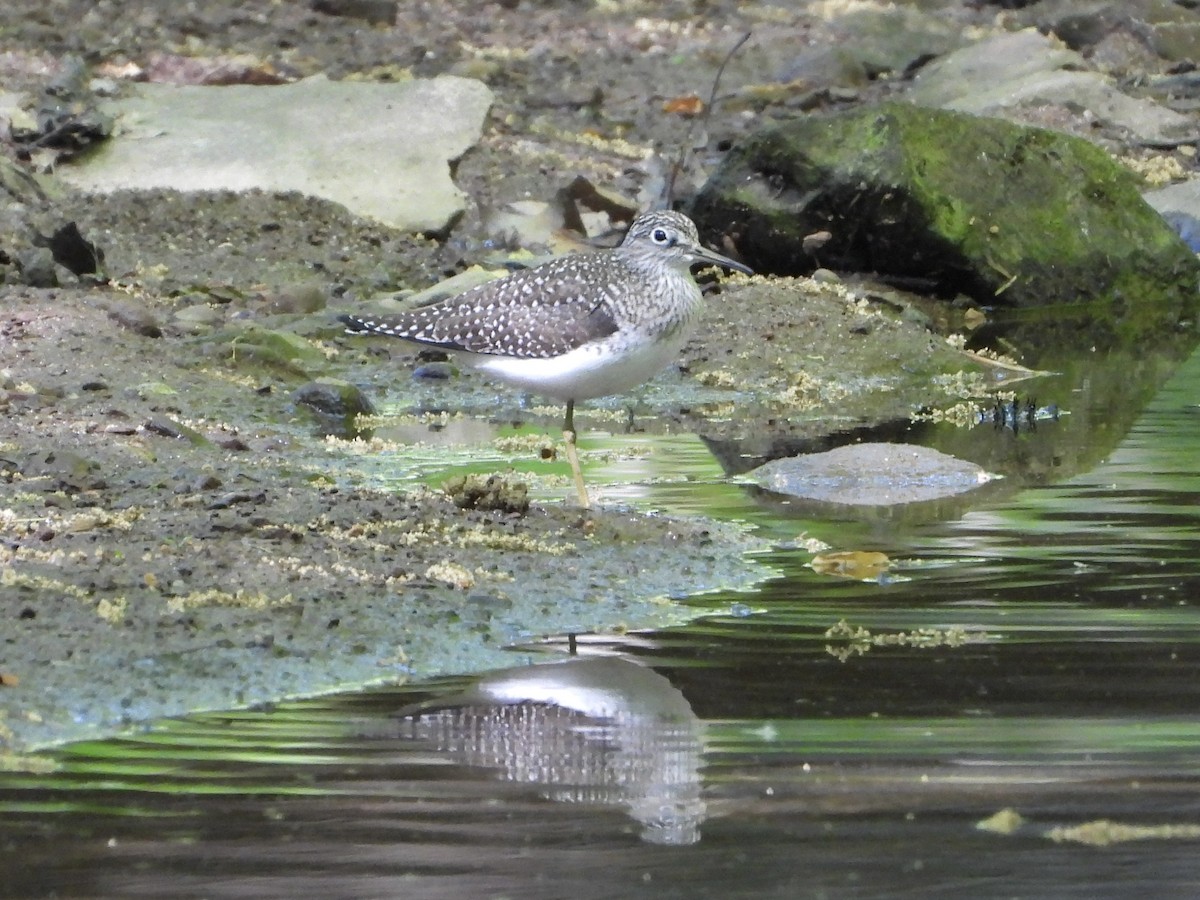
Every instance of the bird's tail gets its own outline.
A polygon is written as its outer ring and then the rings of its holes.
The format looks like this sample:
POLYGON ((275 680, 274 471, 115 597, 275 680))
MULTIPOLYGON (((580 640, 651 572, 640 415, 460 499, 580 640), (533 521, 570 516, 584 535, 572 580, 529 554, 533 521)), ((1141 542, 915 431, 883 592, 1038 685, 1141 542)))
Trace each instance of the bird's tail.
POLYGON ((369 334, 395 334, 395 329, 384 317, 369 319, 344 313, 336 318, 346 326, 346 333, 358 335, 369 334))

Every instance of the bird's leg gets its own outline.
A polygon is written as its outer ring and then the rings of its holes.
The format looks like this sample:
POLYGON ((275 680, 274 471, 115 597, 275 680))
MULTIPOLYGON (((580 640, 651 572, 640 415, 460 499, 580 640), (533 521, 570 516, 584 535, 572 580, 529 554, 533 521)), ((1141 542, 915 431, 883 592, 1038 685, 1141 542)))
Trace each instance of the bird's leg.
POLYGON ((573 418, 574 400, 568 400, 567 402, 563 433, 568 459, 571 466, 578 497, 581 505, 585 509, 589 508, 590 504, 578 458, 576 444, 576 435, 573 418))

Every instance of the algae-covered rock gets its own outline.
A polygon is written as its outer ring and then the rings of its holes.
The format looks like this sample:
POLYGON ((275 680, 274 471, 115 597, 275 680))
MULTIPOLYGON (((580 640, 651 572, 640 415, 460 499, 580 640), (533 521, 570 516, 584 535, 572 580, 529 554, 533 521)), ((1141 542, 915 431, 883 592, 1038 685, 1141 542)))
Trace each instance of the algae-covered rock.
POLYGON ((473 474, 462 476, 455 476, 444 483, 443 489, 458 508, 502 512, 523 515, 528 511, 530 504, 527 483, 517 481, 510 481, 497 475, 482 476, 473 474))
POLYGON ((1112 301, 1102 313, 1089 312, 1111 335, 1127 339, 1192 318, 1197 308, 1197 258, 1140 196, 1134 177, 1095 145, 1069 136, 973 115, 887 103, 874 109, 822 117, 810 117, 762 130, 734 150, 696 199, 692 213, 703 231, 720 223, 747 262, 760 272, 798 274, 820 267, 876 272, 950 296, 965 294, 980 303, 1030 307, 1112 301), (816 249, 805 249, 804 237, 825 230, 832 236, 816 249))

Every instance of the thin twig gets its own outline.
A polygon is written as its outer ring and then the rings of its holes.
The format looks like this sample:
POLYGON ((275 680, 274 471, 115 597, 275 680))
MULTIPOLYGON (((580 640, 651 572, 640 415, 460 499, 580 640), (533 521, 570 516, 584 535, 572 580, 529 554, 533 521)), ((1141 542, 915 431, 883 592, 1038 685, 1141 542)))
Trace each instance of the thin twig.
POLYGON ((696 126, 700 125, 707 129, 717 97, 720 81, 727 66, 734 56, 753 34, 749 31, 742 35, 725 56, 715 75, 709 100, 700 118, 693 121, 688 131, 685 143, 672 167, 666 182, 664 193, 664 208, 670 208, 676 181, 685 164, 688 154, 692 151, 696 126))
POLYGON ((703 123, 706 127, 716 100, 720 81, 727 66, 739 49, 748 41, 753 33, 748 31, 744 33, 741 37, 729 51, 719 67, 715 76, 708 104, 703 116, 703 123))

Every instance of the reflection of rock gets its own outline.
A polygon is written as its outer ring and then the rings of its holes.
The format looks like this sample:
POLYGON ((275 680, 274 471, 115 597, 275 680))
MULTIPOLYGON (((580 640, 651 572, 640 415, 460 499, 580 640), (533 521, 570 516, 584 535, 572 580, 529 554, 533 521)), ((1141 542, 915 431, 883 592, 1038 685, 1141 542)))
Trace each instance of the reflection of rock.
POLYGON ((662 676, 627 659, 607 658, 576 658, 491 673, 460 695, 437 701, 437 708, 411 716, 412 737, 431 741, 469 765, 497 769, 507 780, 543 786, 545 796, 559 802, 578 802, 622 806, 643 826, 642 839, 656 844, 695 844, 706 809, 700 794, 701 725, 684 696, 662 676))

